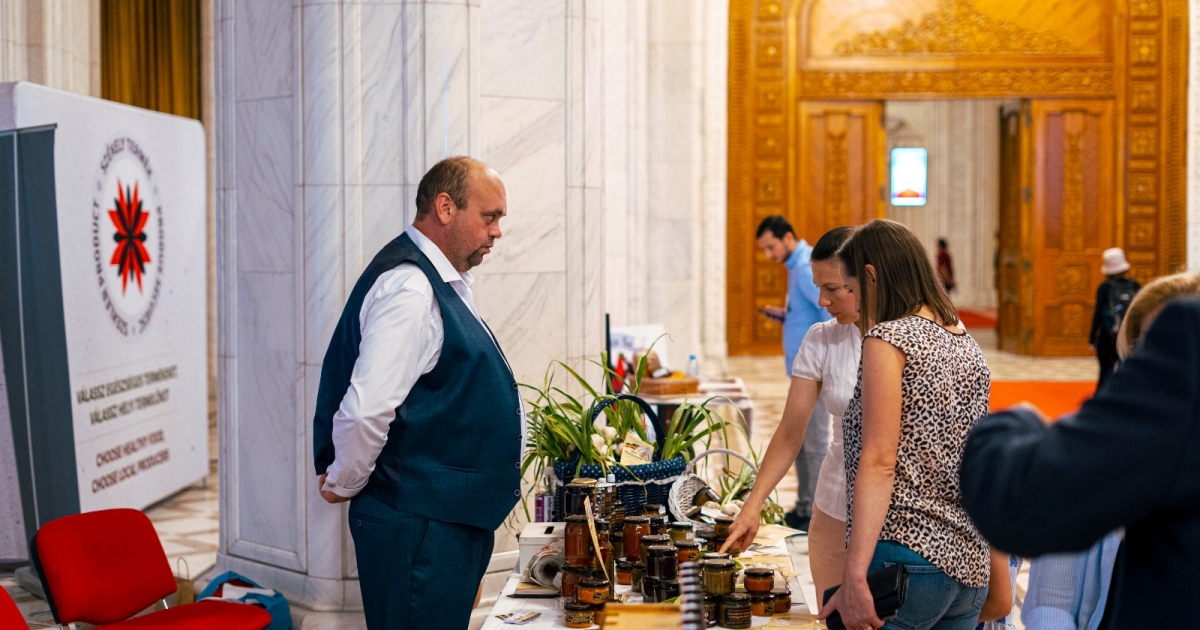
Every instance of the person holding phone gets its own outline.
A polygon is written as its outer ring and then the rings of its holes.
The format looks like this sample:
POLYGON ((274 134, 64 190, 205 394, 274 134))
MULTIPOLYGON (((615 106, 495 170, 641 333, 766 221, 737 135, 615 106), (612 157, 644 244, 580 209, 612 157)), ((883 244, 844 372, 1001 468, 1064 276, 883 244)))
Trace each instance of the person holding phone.
MULTIPOLYGON (((830 320, 831 316, 819 303, 819 291, 814 283, 811 260, 812 248, 803 240, 798 240, 790 223, 783 216, 773 215, 763 219, 756 232, 757 243, 768 258, 786 266, 788 274, 788 294, 785 308, 770 306, 760 310, 764 315, 782 322, 785 365, 790 377, 794 361, 803 339, 813 324, 830 320)), ((823 401, 819 398, 810 415, 802 446, 795 460, 795 467, 798 480, 798 495, 794 509, 785 516, 786 525, 807 532, 809 529, 818 477, 830 443, 830 418, 823 401)))
POLYGON ((990 572, 989 548, 964 509, 957 475, 969 432, 988 411, 991 376, 979 345, 958 324, 957 313, 936 276, 921 242, 908 228, 894 221, 876 220, 858 229, 839 253, 847 286, 857 299, 864 342, 857 386, 843 417, 848 503, 848 545, 841 586, 824 604, 819 617, 825 620, 836 610, 849 630, 903 629, 974 630, 987 594, 990 572), (899 564, 908 572, 908 594, 893 620, 883 621, 876 614, 867 574, 899 564))

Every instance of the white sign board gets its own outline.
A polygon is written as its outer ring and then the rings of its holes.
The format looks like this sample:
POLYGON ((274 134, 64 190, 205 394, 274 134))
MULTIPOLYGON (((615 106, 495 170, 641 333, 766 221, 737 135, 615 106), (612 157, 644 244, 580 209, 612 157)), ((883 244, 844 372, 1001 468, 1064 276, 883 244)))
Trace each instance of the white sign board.
POLYGON ((196 121, 24 83, 0 84, 0 130, 55 125, 53 157, 58 240, 45 246, 58 248, 61 271, 62 306, 75 459, 80 511, 115 507, 143 508, 206 475, 208 468, 206 325, 205 152, 202 126, 196 121))

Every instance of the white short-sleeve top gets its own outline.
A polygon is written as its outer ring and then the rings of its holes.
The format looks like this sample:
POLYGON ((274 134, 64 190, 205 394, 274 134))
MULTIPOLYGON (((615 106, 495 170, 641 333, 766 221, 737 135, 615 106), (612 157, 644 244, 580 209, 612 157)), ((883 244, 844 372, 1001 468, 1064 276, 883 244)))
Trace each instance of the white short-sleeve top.
POLYGON ((840 325, 835 319, 815 324, 809 329, 793 362, 792 377, 816 381, 822 384, 822 398, 832 421, 830 448, 821 466, 814 500, 817 508, 828 515, 843 521, 847 520, 846 493, 842 417, 854 393, 861 356, 861 334, 856 324, 840 325))

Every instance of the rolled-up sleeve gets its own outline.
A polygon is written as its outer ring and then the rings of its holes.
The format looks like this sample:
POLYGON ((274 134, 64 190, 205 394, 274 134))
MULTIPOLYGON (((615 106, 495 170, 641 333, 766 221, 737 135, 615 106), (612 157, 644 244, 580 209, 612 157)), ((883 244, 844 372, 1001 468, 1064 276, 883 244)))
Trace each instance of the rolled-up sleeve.
POLYGON ((386 443, 389 426, 396 418, 396 410, 404 401, 418 379, 434 367, 440 353, 443 335, 440 311, 429 281, 418 268, 404 265, 379 276, 360 310, 361 339, 358 358, 353 369, 350 385, 332 422, 332 437, 336 455, 328 470, 324 488, 344 497, 353 497, 364 488, 375 466, 376 459, 386 443))

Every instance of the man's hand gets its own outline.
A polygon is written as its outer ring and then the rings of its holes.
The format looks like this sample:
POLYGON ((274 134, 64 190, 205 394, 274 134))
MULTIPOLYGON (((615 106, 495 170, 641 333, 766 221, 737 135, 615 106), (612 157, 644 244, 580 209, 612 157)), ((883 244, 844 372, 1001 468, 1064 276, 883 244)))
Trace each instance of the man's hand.
POLYGON ((338 495, 330 491, 324 489, 326 474, 322 474, 319 478, 319 489, 321 497, 330 504, 335 504, 345 502, 350 500, 349 498, 338 495))

